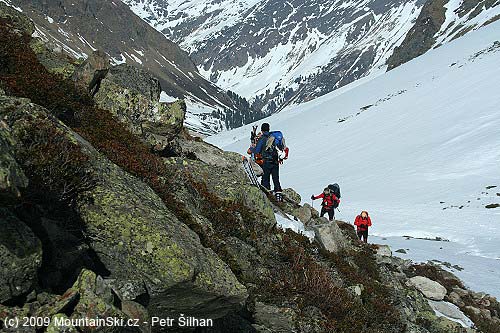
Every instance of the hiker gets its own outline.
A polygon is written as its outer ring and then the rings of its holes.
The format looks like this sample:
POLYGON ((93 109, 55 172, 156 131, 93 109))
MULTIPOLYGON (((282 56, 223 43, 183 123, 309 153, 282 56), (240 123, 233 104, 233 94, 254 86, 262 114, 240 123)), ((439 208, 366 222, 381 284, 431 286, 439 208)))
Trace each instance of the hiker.
POLYGON ((324 192, 316 196, 312 195, 311 198, 313 200, 319 199, 323 199, 322 203, 322 207, 320 215, 320 217, 323 217, 327 212, 329 217, 329 221, 333 221, 334 219, 335 212, 335 208, 339 206, 340 200, 331 190, 328 186, 322 191, 324 192))
POLYGON ((283 163, 283 160, 288 158, 289 149, 285 146, 285 141, 280 131, 270 132, 270 125, 264 122, 261 126, 261 136, 255 146, 250 148, 251 152, 257 156, 260 154, 262 158, 262 163, 261 165, 263 172, 261 184, 265 189, 269 191, 271 190, 270 181, 271 176, 272 176, 274 187, 274 193, 277 201, 282 201, 282 190, 279 178, 279 164, 283 163))
POLYGON ((357 235, 359 239, 365 241, 363 242, 367 243, 368 235, 368 228, 372 225, 371 220, 369 216, 367 211, 362 211, 360 215, 357 216, 354 223, 357 227, 357 235))

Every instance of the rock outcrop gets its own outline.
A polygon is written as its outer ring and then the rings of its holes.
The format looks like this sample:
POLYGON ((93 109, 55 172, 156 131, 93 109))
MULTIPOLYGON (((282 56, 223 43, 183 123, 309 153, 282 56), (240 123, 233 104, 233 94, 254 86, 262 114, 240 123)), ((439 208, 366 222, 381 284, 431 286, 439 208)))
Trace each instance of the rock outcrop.
POLYGON ((109 60, 109 56, 105 53, 101 51, 94 51, 74 72, 71 78, 75 83, 79 87, 93 96, 98 92, 100 88, 101 82, 106 76, 110 68, 109 60))
POLYGON ((127 126, 131 132, 141 137, 157 151, 163 151, 171 145, 172 141, 182 130, 186 112, 186 104, 181 100, 171 103, 160 103, 160 96, 161 90, 159 81, 148 73, 140 69, 123 64, 111 68, 108 74, 101 78, 99 86, 95 93, 95 102, 103 109, 109 111, 127 126))
POLYGON ((127 282, 145 285, 150 299, 148 309, 151 314, 162 315, 180 311, 186 314, 193 311, 216 317, 224 315, 228 310, 238 308, 240 303, 246 298, 246 290, 237 280, 227 266, 209 249, 203 247, 200 243, 197 235, 178 220, 174 214, 167 209, 162 201, 146 184, 126 173, 97 152, 89 143, 63 124, 51 117, 46 110, 23 99, 4 97, 0 101, 0 116, 7 125, 16 144, 15 154, 20 155, 23 149, 22 135, 33 130, 33 126, 44 127, 56 131, 57 135, 64 138, 80 151, 87 160, 86 173, 97 181, 92 188, 80 194, 76 199, 76 207, 91 247, 114 279, 127 282), (194 291, 198 297, 192 297, 194 291))
POLYGON ((417 276, 410 279, 409 283, 420 291, 426 297, 431 300, 438 301, 443 300, 447 293, 446 289, 442 285, 437 282, 425 277, 421 276, 417 276))
POLYGON ((317 225, 312 227, 315 233, 315 239, 319 244, 321 248, 330 252, 337 253, 347 248, 348 243, 345 237, 335 221, 329 223, 325 218, 320 218, 324 223, 317 225))

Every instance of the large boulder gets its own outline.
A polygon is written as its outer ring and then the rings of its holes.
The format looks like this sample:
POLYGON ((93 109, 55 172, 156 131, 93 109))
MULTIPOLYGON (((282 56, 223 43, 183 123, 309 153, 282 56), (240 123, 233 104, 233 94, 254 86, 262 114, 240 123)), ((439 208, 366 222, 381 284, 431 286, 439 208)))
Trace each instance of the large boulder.
POLYGON ((181 100, 171 103, 163 103, 159 102, 161 90, 159 81, 148 73, 140 69, 124 64, 110 68, 109 74, 101 82, 99 88, 94 97, 99 107, 109 111, 128 127, 131 131, 142 138, 157 150, 164 150, 170 143, 182 130, 186 112, 186 104, 181 100))
POLYGON ((241 163, 241 155, 230 152, 224 152, 219 155, 220 165, 209 164, 202 161, 176 157, 164 159, 170 171, 175 171, 176 175, 174 178, 178 180, 175 190, 175 194, 178 199, 188 204, 193 210, 193 214, 201 214, 205 213, 199 208, 199 199, 197 195, 203 194, 204 188, 195 188, 202 183, 207 191, 221 202, 234 204, 241 206, 254 213, 260 224, 271 227, 276 224, 273 208, 270 202, 266 196, 260 189, 255 186, 251 185, 241 163), (185 179, 185 174, 189 174, 189 179, 185 179), (195 190, 198 194, 192 194, 195 190))
POLYGON ((392 251, 390 247, 391 246, 386 245, 376 244, 374 244, 376 252, 376 254, 380 256, 384 256, 391 257, 392 255, 392 251))
POLYGON ((101 82, 106 76, 108 72, 110 67, 109 60, 109 56, 105 53, 101 51, 97 50, 92 53, 80 66, 76 69, 71 78, 75 83, 75 85, 79 87, 83 90, 88 92, 89 94, 94 95, 99 89, 101 82))
POLYGON ((315 238, 321 248, 330 252, 336 253, 347 248, 348 244, 347 240, 338 226, 336 222, 327 222, 327 220, 323 218, 318 219, 324 223, 314 225, 312 228, 315 233, 315 238))
POLYGON ((60 138, 65 138, 80 150, 87 160, 85 164, 86 174, 95 180, 95 184, 78 195, 75 199, 75 206, 89 243, 98 259, 109 273, 109 277, 119 281, 143 285, 147 288, 149 300, 148 310, 152 315, 165 316, 174 313, 180 313, 217 318, 232 310, 239 308, 247 296, 246 288, 241 285, 228 267, 213 251, 202 246, 197 235, 177 218, 149 186, 125 172, 102 155, 85 140, 63 124, 50 116, 46 110, 23 99, 0 97, 0 115, 10 129, 19 151, 23 149, 21 137, 33 131, 33 126, 40 128, 52 128, 60 138))
POLYGON ((420 276, 416 276, 409 279, 409 285, 413 286, 423 294, 426 298, 437 301, 442 301, 447 293, 447 289, 437 282, 430 279, 426 277, 420 276))
POLYGON ((312 217, 311 209, 305 205, 303 206, 301 206, 293 210, 292 215, 295 217, 305 225, 307 225, 310 221, 312 217))
POLYGON ((0 267, 0 302, 4 302, 28 292, 34 285, 37 279, 37 270, 41 266, 42 258, 42 248, 41 243, 29 228, 8 210, 0 207, 0 261, 2 264, 0 267))

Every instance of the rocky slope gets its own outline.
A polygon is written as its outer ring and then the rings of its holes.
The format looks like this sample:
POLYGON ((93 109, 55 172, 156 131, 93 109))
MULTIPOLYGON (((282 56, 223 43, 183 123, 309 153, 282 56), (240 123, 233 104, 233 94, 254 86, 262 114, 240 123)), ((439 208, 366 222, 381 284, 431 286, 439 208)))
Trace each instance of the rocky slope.
POLYGON ((328 223, 309 205, 300 206, 301 197, 291 189, 285 190, 288 202, 278 203, 250 185, 241 166, 241 156, 220 150, 189 135, 182 125, 185 110, 183 103, 157 104, 157 79, 125 65, 107 69, 99 51, 80 64, 66 63, 74 71, 66 79, 53 73, 42 62, 51 56, 61 62, 70 61, 58 54, 40 53, 40 42, 31 38, 34 26, 15 11, 10 18, 0 20, 0 155, 0 258, 5 265, 0 271, 0 329, 6 332, 392 332, 498 332, 500 305, 493 297, 469 291, 452 275, 433 266, 417 265, 391 256, 387 249, 358 243, 352 225, 339 221, 328 223), (281 227, 287 223, 302 223, 315 235, 311 239, 281 227), (138 326, 101 325, 98 320, 105 318, 121 320, 138 319, 138 326), (171 328, 152 325, 154 316, 175 319, 171 328), (19 326, 11 318, 42 317, 40 322, 19 326), (198 318, 198 325, 182 326, 181 318, 198 318), (73 320, 74 325, 61 328, 56 320, 73 320), (121 97, 125 90, 132 96, 125 108, 121 97), (470 323, 464 312, 479 329, 463 327, 470 323), (99 88, 95 94, 88 93, 97 81, 99 88), (83 318, 94 322, 77 321, 83 318))
POLYGON ((467 1, 444 0, 436 1, 414 0, 345 0, 249 1, 227 0, 222 1, 124 0, 137 14, 189 52, 203 75, 221 87, 232 90, 252 100, 255 106, 270 112, 278 111, 289 103, 300 103, 325 94, 365 76, 374 75, 388 67, 392 68, 417 56, 432 48, 499 18, 500 4, 497 0, 467 1))
POLYGON ((185 99, 190 105, 187 125, 200 132, 208 134, 229 128, 233 128, 260 117, 260 113, 244 106, 235 98, 203 78, 186 52, 152 28, 138 17, 125 5, 120 1, 57 1, 7 0, 3 2, 9 4, 21 10, 35 22, 35 35, 41 38, 50 49, 77 59, 84 59, 96 49, 102 50, 109 56, 113 64, 127 63, 137 68, 145 70, 159 79, 162 89, 169 101, 179 97, 185 99))

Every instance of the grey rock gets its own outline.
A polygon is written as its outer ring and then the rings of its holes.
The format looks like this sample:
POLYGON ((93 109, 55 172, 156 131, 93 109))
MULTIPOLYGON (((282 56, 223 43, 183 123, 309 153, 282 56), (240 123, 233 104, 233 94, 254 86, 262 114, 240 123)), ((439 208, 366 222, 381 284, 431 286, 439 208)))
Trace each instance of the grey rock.
POLYGON ((76 69, 71 78, 76 85, 90 94, 95 95, 99 89, 100 83, 106 76, 110 68, 109 57, 107 54, 101 51, 95 51, 76 69))
POLYGON ((392 251, 389 245, 383 245, 375 244, 377 248, 376 249, 376 253, 377 255, 391 257, 392 255, 392 251))
POLYGON ((459 307, 464 307, 465 305, 465 304, 459 295, 454 291, 452 291, 447 297, 450 302, 458 306, 459 307))
POLYGON ((37 279, 37 271, 42 262, 42 246, 39 240, 28 227, 9 211, 7 209, 0 207, 0 261, 2 264, 0 267, 0 302, 4 302, 28 292, 34 285, 37 279))
POLYGON ((291 188, 287 188, 283 190, 283 194, 295 204, 297 204, 297 205, 301 203, 301 197, 296 191, 291 188))
POLYGON ((471 313, 475 315, 480 315, 481 313, 481 309, 480 309, 469 305, 465 307, 465 311, 471 313))
MULTIPOLYGON (((317 225, 311 227, 315 233, 315 238, 322 249, 335 253, 347 248, 348 244, 347 240, 338 226, 335 222, 330 222, 317 225)), ((327 219, 322 219, 325 221, 327 219)))
POLYGON ((295 312, 291 308, 280 307, 260 302, 257 301, 255 305, 254 317, 255 321, 254 327, 257 329, 257 332, 264 332, 287 333, 294 331, 294 319, 296 316, 295 312))
POLYGON ((301 206, 293 210, 292 215, 295 217, 305 225, 307 225, 310 221, 312 217, 311 209, 305 206, 301 206))
POLYGON ((136 134, 142 138, 156 150, 161 151, 167 148, 173 139, 181 132, 186 113, 186 104, 181 100, 171 103, 161 103, 159 99, 161 88, 158 80, 145 71, 126 64, 122 64, 111 68, 110 72, 102 81, 94 97, 99 107, 109 111, 128 127, 131 132, 136 134))
POLYGON ((427 298, 432 300, 439 301, 443 300, 447 293, 447 289, 437 282, 429 279, 429 278, 421 276, 417 276, 409 279, 409 284, 414 287, 418 290, 427 298))

